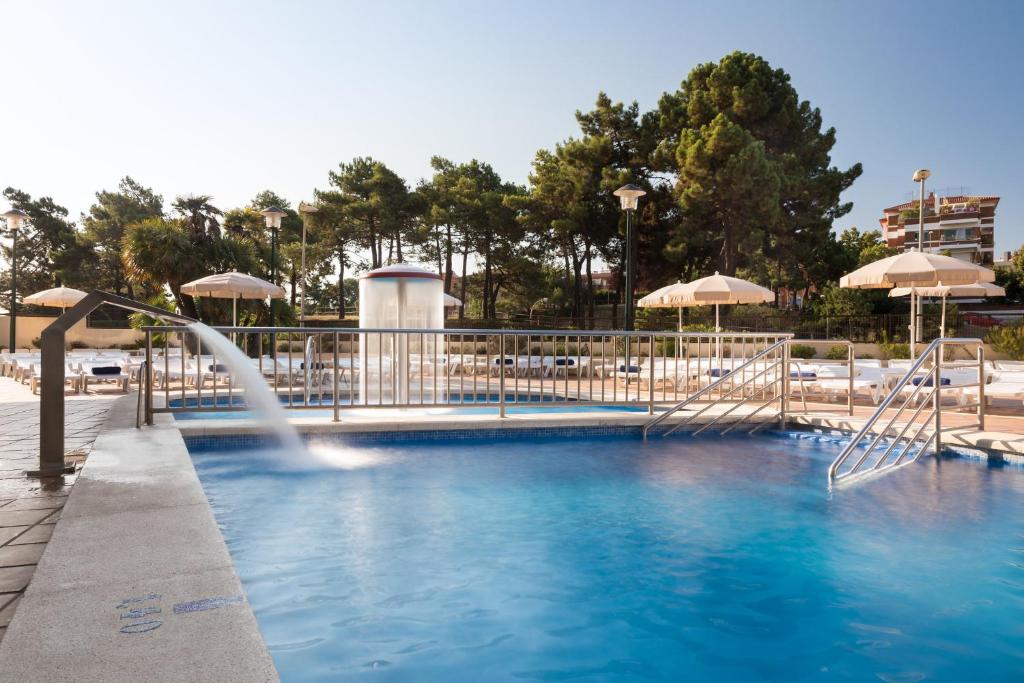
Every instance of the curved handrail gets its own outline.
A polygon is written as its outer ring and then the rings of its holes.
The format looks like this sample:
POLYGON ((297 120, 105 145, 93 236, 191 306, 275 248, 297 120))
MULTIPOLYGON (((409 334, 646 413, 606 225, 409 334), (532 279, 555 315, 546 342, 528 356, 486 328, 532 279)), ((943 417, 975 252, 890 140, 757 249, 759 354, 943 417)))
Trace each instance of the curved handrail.
MULTIPOLYGON (((838 470, 857 449, 860 443, 870 434, 872 429, 900 394, 904 387, 916 376, 923 366, 932 356, 937 348, 945 344, 981 344, 981 340, 974 338, 936 338, 929 344, 872 414, 864 425, 829 467, 828 474, 829 483, 835 481, 838 475, 838 470)), ((889 430, 889 424, 872 441, 861 459, 848 474, 855 472, 874 449, 889 430)), ((916 386, 913 394, 908 398, 913 398, 924 384, 923 380, 916 386)), ((898 417, 899 413, 892 419, 894 420, 898 417)), ((979 381, 984 381, 983 375, 979 381)))
POLYGON ((744 369, 786 345, 791 340, 787 338, 779 341, 766 348, 742 364, 734 368, 728 373, 670 408, 646 423, 643 427, 642 433, 645 440, 650 429, 656 426, 676 412, 728 381, 734 381, 736 373, 744 369))

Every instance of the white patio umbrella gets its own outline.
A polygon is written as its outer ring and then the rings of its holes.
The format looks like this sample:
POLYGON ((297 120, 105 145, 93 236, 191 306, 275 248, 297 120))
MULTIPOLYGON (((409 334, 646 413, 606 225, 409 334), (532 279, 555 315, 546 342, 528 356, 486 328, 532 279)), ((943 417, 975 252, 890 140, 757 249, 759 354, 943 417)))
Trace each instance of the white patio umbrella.
POLYGON ((923 296, 932 297, 942 297, 942 307, 940 327, 940 337, 945 337, 946 309, 946 298, 983 297, 1000 297, 1005 296, 1005 289, 991 283, 984 282, 962 285, 946 285, 940 282, 935 286, 927 287, 900 287, 894 288, 889 292, 889 297, 900 297, 915 294, 919 297, 923 296))
POLYGON ((715 305, 715 332, 720 332, 719 306, 733 304, 764 303, 774 301, 775 295, 772 291, 748 281, 733 277, 720 275, 716 270, 714 275, 699 279, 682 286, 670 293, 661 297, 668 306, 692 306, 715 305))
MULTIPOLYGON (((978 265, 951 257, 927 252, 910 251, 876 261, 843 276, 840 280, 840 287, 864 289, 877 288, 938 286, 939 282, 949 285, 969 284, 994 282, 996 272, 978 265)), ((916 357, 916 293, 911 290, 911 345, 911 358, 916 357)))
MULTIPOLYGON (((772 291, 748 281, 733 277, 720 275, 716 270, 714 275, 699 279, 682 286, 670 294, 661 296, 665 303, 674 306, 692 306, 715 305, 715 333, 721 333, 719 305, 774 302, 775 296, 772 291)), ((721 359, 721 339, 716 337, 716 356, 721 359)))
POLYGON ((459 299, 446 293, 443 296, 444 304, 443 304, 445 308, 450 308, 459 307, 463 304, 459 299))
POLYGON ((59 287, 40 291, 23 298, 23 303, 36 305, 58 307, 62 309, 62 315, 66 308, 74 305, 87 296, 86 292, 77 289, 61 286, 59 287))
POLYGON ((660 288, 654 291, 638 300, 637 305, 641 307, 670 308, 675 307, 678 311, 678 330, 682 329, 682 305, 666 303, 663 299, 677 292, 688 285, 679 281, 677 282, 660 288))
POLYGON ((232 324, 237 325, 237 299, 257 300, 269 298, 285 298, 285 290, 281 287, 251 275, 237 272, 229 272, 204 277, 182 285, 181 292, 194 296, 205 296, 215 298, 232 298, 232 324))

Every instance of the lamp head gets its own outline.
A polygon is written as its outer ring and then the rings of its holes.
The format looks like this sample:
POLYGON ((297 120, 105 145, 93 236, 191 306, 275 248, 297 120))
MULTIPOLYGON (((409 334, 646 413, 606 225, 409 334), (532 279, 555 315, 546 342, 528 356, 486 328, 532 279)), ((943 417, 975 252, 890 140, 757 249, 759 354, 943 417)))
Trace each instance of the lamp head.
POLYGON ((612 193, 620 198, 621 208, 624 210, 635 210, 638 205, 638 201, 639 197, 643 196, 647 193, 641 188, 632 184, 626 184, 612 193))
POLYGON ((930 177, 931 173, 929 169, 918 169, 913 176, 913 180, 916 182, 920 182, 925 180, 930 177))
POLYGON ((282 218, 287 215, 283 210, 275 206, 271 206, 260 212, 265 218, 267 228, 280 228, 282 218))
POLYGON ((7 222, 9 227, 13 230, 18 230, 22 225, 28 221, 29 215, 23 211, 16 209, 12 209, 1 215, 7 220, 7 222))
POLYGON ((320 209, 314 204, 308 204, 304 202, 300 202, 299 209, 300 213, 307 214, 317 213, 320 209))

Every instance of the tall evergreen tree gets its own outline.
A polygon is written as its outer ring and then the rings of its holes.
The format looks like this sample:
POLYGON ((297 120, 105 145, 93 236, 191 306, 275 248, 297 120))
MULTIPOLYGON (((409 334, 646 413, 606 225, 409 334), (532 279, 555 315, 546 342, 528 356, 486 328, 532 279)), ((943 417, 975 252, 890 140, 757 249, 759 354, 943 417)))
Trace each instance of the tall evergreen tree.
POLYGON ((675 93, 666 93, 659 103, 661 144, 654 158, 656 166, 677 176, 676 194, 682 216, 677 230, 702 233, 714 245, 720 270, 732 274, 754 255, 788 261, 786 267, 792 266, 793 242, 811 245, 824 243, 833 221, 849 212, 852 204, 840 202, 840 195, 863 172, 859 163, 843 171, 831 165, 830 153, 835 143, 835 128, 822 131, 822 114, 808 102, 800 100, 787 72, 772 68, 762 57, 736 51, 716 63, 706 63, 695 68, 675 93))

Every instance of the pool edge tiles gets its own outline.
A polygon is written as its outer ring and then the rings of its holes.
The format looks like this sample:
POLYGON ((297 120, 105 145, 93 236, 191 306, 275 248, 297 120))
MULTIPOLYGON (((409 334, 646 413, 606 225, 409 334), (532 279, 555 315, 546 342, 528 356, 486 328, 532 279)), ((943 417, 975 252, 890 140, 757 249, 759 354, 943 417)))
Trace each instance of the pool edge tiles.
MULTIPOLYGON (((642 436, 642 424, 626 424, 619 420, 602 420, 600 424, 550 424, 538 426, 527 421, 507 422, 501 426, 454 423, 448 425, 407 423, 390 428, 386 425, 345 424, 344 429, 305 431, 301 435, 308 442, 324 441, 355 445, 401 443, 425 441, 485 441, 542 438, 573 439, 602 436, 634 436, 639 440, 642 436)), ((257 429, 238 431, 222 428, 211 431, 183 429, 178 425, 189 453, 238 450, 271 446, 275 438, 257 429)), ((788 422, 785 428, 765 429, 757 433, 778 438, 810 439, 835 444, 848 442, 853 433, 837 429, 788 422)), ((963 443, 944 443, 941 455, 945 457, 998 461, 1013 467, 1024 467, 1024 455, 963 443)), ((681 436, 700 425, 688 425, 676 433, 681 436)), ((710 434, 720 433, 721 429, 711 429, 710 434)), ((741 430, 733 435, 744 435, 741 430)))
MULTIPOLYGON (((596 436, 641 436, 641 426, 584 425, 580 426, 549 426, 545 427, 430 429, 391 431, 382 430, 325 432, 305 434, 309 441, 325 438, 333 442, 353 444, 414 442, 427 440, 434 441, 458 441, 542 438, 582 438, 596 436)), ((189 453, 257 448, 273 444, 273 436, 257 433, 203 435, 182 435, 189 453)))

